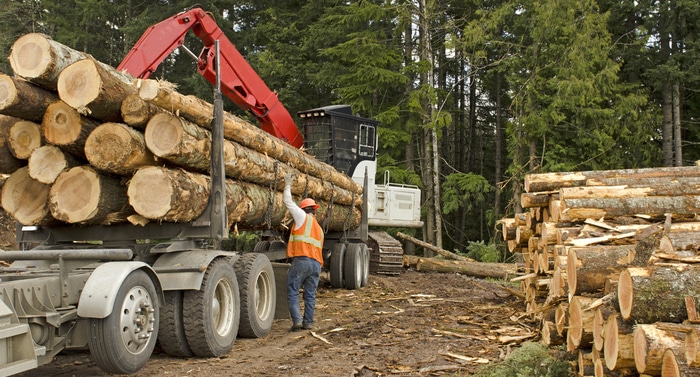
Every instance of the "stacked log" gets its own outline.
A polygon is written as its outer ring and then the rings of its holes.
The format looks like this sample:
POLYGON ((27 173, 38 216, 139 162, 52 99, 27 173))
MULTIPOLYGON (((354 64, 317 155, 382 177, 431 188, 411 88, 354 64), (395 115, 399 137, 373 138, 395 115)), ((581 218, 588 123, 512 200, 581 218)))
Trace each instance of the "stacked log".
POLYGON ((700 301, 700 253, 700 220, 700 167, 678 167, 536 174, 526 175, 521 204, 528 211, 499 221, 503 236, 511 252, 522 255, 528 273, 513 280, 520 281, 530 315, 541 322, 542 342, 553 346, 563 342, 569 352, 578 354, 580 372, 596 375, 696 375, 688 371, 700 366, 698 337, 700 325, 694 306, 700 301), (596 355, 592 361, 581 355, 596 355))
MULTIPOLYGON (((20 38, 13 44, 10 61, 15 76, 0 74, 0 152, 8 155, 0 161, 1 173, 10 174, 2 188, 2 206, 23 225, 75 224, 82 225, 126 223, 141 224, 148 221, 188 223, 197 219, 205 210, 209 195, 209 167, 213 105, 195 97, 179 94, 170 84, 147 80, 137 80, 85 54, 58 43, 45 35, 33 33, 20 38)), ((327 230, 356 229, 360 221, 362 186, 330 166, 268 134, 234 115, 224 113, 224 159, 226 182, 228 225, 240 229, 285 228, 290 220, 282 200, 283 176, 290 172, 294 177, 292 192, 298 201, 302 195, 314 197, 321 206, 317 214, 327 230)))

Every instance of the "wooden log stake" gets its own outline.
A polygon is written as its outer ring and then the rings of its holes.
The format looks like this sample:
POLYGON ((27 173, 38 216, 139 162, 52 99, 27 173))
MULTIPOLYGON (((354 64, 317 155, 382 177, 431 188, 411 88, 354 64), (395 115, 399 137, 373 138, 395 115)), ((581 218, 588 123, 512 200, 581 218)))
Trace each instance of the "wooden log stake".
POLYGON ((10 128, 9 141, 9 146, 12 153, 17 159, 28 159, 34 150, 43 144, 43 139, 41 133, 41 126, 33 122, 24 120, 21 120, 14 123, 10 128))
POLYGON ((60 173, 73 167, 78 166, 83 164, 83 162, 60 150, 61 149, 53 145, 44 145, 34 150, 28 160, 28 173, 34 179, 42 183, 50 185, 54 183, 60 173))
POLYGON ((3 185, 1 202, 3 207, 7 213, 14 217, 18 222, 24 225, 47 225, 55 222, 50 213, 48 205, 48 199, 50 186, 37 181, 33 179, 29 176, 27 167, 22 167, 10 175, 3 185))
POLYGON ((665 350, 672 349, 677 353, 682 352, 684 343, 685 334, 681 332, 667 330, 659 327, 655 324, 637 324, 634 329, 634 355, 636 368, 641 373, 652 375, 660 375, 663 362, 663 357, 665 350))
POLYGON ((693 296, 697 300, 700 295, 700 266, 693 265, 661 266, 656 265, 645 268, 628 268, 620 272, 618 283, 618 300, 621 316, 626 320, 632 320, 638 323, 670 322, 679 323, 687 319, 687 314, 685 300, 685 296, 693 296))
POLYGON ((135 212, 129 205, 126 193, 126 187, 117 179, 101 174, 91 166, 78 166, 61 173, 51 187, 49 197, 49 207, 54 218, 71 224, 95 224, 108 225, 114 223, 126 222, 127 217, 135 212))
POLYGON ((0 115, 0 174, 9 174, 26 165, 27 161, 15 157, 10 148, 9 137, 10 139, 10 130, 13 124, 21 120, 20 119, 4 115, 0 115))
POLYGON ((85 158, 84 149, 85 142, 88 136, 100 123, 96 120, 81 115, 73 108, 64 102, 59 100, 50 105, 46 110, 42 123, 42 129, 45 140, 49 143, 53 144, 79 158, 85 158))
POLYGON ((77 61, 89 57, 86 53, 80 52, 55 41, 46 35, 37 33, 29 33, 17 39, 12 46, 9 61, 14 73, 18 76, 35 84, 50 90, 56 90, 57 83, 60 72, 69 65, 77 61))
POLYGON ((0 114, 7 115, 35 122, 40 122, 42 118, 42 114, 49 105, 59 99, 56 94, 22 80, 0 73, 0 114))
POLYGON ((92 131, 86 140, 84 149, 86 158, 92 166, 107 172, 123 175, 131 175, 139 168, 145 166, 152 166, 157 164, 156 159, 147 147, 143 134, 127 125, 120 123, 107 122, 100 125, 92 131))
POLYGON ((124 72, 119 72, 107 65, 92 59, 83 59, 71 64, 62 71, 59 76, 57 86, 59 97, 70 106, 76 109, 80 114, 92 117, 107 122, 122 122, 121 107, 123 101, 128 95, 137 93, 137 89, 133 84, 135 78, 124 72))
MULTIPOLYGON (((300 171, 315 177, 322 177, 337 186, 361 196, 363 187, 346 175, 339 172, 329 165, 321 162, 279 139, 262 131, 257 127, 229 113, 224 114, 224 136, 229 139, 258 152, 263 153, 300 171)), ((194 96, 185 96, 173 90, 172 85, 168 87, 167 83, 160 83, 154 80, 140 80, 140 87, 139 94, 141 98, 162 107, 170 112, 178 114, 184 118, 206 129, 211 127, 214 106, 194 96)))

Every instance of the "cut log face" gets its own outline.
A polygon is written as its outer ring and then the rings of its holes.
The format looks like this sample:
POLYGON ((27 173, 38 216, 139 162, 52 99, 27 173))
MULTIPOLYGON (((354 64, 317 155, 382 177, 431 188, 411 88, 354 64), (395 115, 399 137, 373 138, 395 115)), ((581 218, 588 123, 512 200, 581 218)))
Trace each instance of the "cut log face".
POLYGON ((45 184, 52 184, 63 171, 80 164, 79 161, 61 151, 58 147, 51 145, 44 145, 34 150, 29 158, 28 163, 29 175, 36 180, 45 184))
POLYGON ((58 76, 63 69, 75 61, 86 58, 88 55, 70 48, 53 40, 47 35, 36 33, 29 33, 17 39, 13 44, 9 58, 11 66, 16 75, 43 87, 51 90, 55 90, 58 76))
POLYGON ((637 324, 634 330, 634 351, 636 367, 639 372, 651 375, 660 375, 663 362, 663 355, 665 350, 672 349, 678 352, 682 351, 684 337, 682 333, 667 331, 658 327, 654 324, 637 324))
POLYGON ((33 122, 24 120, 14 123, 10 129, 9 142, 10 149, 15 157, 22 159, 28 159, 31 155, 33 151, 42 145, 41 126, 33 122))
POLYGON ((2 205, 6 212, 13 216, 17 221, 24 225, 43 225, 52 222, 47 201, 49 194, 50 186, 37 181, 33 179, 29 176, 27 167, 23 167, 14 172, 5 182, 2 188, 2 205))
POLYGON ((90 132, 98 126, 98 122, 93 119, 80 115, 76 110, 64 102, 59 100, 50 105, 45 112, 42 124, 42 128, 44 137, 47 142, 58 146, 76 156, 84 157, 84 144, 90 132))
POLYGON ((54 93, 33 85, 25 81, 4 74, 0 74, 0 113, 28 120, 39 122, 47 106, 58 99, 58 96, 54 93))
POLYGON ((0 174, 11 174, 16 170, 26 165, 26 161, 15 157, 11 150, 9 145, 10 129, 14 123, 21 120, 10 116, 0 115, 0 174))
POLYGON ((156 164, 155 156, 147 149, 143 134, 125 124, 108 122, 104 123, 93 130, 88 137, 85 143, 85 155, 90 164, 101 170, 117 174, 126 175, 132 174, 139 168, 145 166, 151 166, 156 164))

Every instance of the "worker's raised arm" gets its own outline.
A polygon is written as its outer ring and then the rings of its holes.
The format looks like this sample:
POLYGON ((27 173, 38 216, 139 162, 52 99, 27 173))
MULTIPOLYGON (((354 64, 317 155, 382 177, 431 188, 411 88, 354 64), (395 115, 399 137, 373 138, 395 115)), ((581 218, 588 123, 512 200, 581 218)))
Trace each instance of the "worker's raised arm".
POLYGON ((285 185, 283 193, 283 201, 285 205, 288 209, 295 223, 294 228, 298 228, 305 223, 306 216, 306 212, 299 207, 294 201, 291 192, 292 177, 291 174, 286 174, 284 178, 285 178, 285 185))

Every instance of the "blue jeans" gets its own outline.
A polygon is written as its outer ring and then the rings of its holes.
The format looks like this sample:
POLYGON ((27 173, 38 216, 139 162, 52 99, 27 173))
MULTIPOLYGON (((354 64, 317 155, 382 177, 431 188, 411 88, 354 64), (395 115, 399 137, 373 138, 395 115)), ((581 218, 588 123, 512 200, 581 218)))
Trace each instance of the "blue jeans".
POLYGON ((291 318, 294 324, 302 323, 299 298, 299 292, 302 286, 304 290, 303 295, 304 306, 303 323, 309 325, 313 324, 316 292, 319 280, 321 270, 321 266, 319 262, 311 258, 305 257, 296 257, 292 259, 291 267, 288 272, 287 287, 287 291, 288 305, 291 318))

